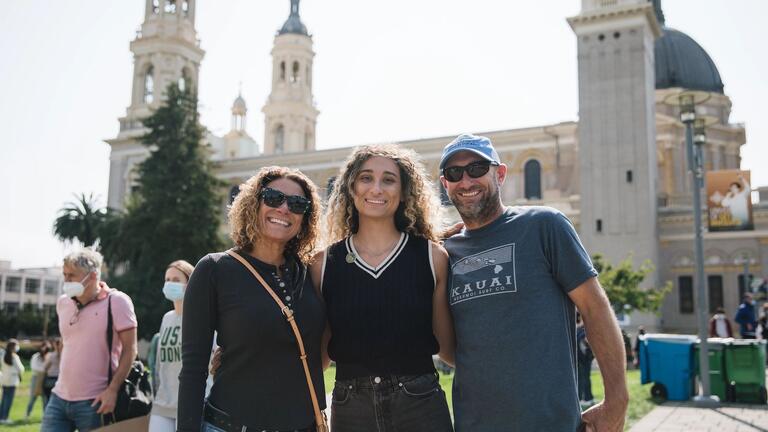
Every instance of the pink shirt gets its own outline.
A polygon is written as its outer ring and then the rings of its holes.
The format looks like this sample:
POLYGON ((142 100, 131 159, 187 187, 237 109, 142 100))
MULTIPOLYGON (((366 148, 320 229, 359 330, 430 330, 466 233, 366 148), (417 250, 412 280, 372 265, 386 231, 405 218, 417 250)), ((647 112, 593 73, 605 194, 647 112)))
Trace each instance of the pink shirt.
POLYGON ((113 346, 111 357, 113 373, 117 369, 122 346, 117 332, 138 327, 131 298, 119 291, 110 289, 105 283, 100 282, 103 289, 98 298, 78 311, 75 301, 64 295, 57 300, 57 311, 63 346, 60 363, 60 373, 52 393, 67 401, 79 401, 93 399, 103 392, 108 385, 108 354, 106 332, 108 303, 106 294, 111 293, 111 310, 113 317, 113 346))

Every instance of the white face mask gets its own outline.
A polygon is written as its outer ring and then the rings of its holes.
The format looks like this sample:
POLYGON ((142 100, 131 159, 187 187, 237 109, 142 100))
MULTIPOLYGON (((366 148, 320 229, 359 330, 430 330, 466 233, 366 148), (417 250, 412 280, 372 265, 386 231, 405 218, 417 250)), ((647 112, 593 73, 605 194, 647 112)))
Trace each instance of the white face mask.
POLYGON ((82 295, 85 289, 83 283, 90 275, 90 273, 84 277, 80 282, 64 282, 62 287, 63 293, 69 297, 78 297, 82 295))

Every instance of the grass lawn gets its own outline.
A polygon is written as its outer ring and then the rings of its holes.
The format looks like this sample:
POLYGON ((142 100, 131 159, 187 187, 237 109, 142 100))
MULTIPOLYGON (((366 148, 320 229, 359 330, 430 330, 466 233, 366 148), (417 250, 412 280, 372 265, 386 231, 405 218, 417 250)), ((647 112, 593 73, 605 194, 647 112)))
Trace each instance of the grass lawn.
MULTIPOLYGON (((10 415, 11 419, 16 422, 12 425, 0 425, 0 432, 34 432, 39 431, 42 414, 42 399, 38 398, 29 420, 24 420, 25 411, 29 398, 29 386, 31 379, 31 373, 27 370, 24 374, 22 383, 17 389, 10 415)), ((657 405, 659 401, 654 401, 650 396, 650 385, 641 385, 639 371, 633 370, 627 372, 627 377, 630 397, 630 401, 625 429, 627 429, 641 418, 657 405)), ((451 408, 453 375, 440 374, 440 383, 446 394, 449 404, 451 408)), ((601 375, 595 371, 592 375, 593 392, 597 400, 601 399, 604 395, 601 375)), ((325 371, 325 386, 328 393, 332 392, 336 369, 332 367, 325 371)))

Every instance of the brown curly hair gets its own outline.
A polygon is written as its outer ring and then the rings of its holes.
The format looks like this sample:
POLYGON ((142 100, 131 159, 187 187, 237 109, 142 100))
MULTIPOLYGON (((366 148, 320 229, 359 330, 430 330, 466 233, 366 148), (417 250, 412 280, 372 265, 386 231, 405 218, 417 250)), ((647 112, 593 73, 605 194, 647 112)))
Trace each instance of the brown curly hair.
POLYGON ((228 214, 230 229, 230 235, 236 247, 245 251, 250 251, 258 241, 261 230, 260 222, 257 216, 261 205, 260 195, 263 188, 274 180, 285 178, 296 182, 302 189, 305 195, 310 201, 309 211, 304 215, 299 233, 286 244, 285 256, 296 255, 304 264, 308 263, 315 249, 318 238, 318 228, 321 209, 320 200, 315 184, 303 173, 294 169, 276 166, 262 167, 258 173, 239 186, 239 191, 230 208, 228 214))
POLYGON ((364 163, 372 157, 383 157, 394 161, 399 169, 402 187, 402 200, 395 214, 395 226, 399 231, 422 237, 437 242, 439 234, 440 205, 433 182, 428 177, 424 167, 415 151, 393 144, 359 146, 350 155, 333 184, 333 190, 329 198, 326 217, 328 228, 327 242, 331 244, 357 232, 359 228, 359 217, 352 195, 355 181, 364 163))

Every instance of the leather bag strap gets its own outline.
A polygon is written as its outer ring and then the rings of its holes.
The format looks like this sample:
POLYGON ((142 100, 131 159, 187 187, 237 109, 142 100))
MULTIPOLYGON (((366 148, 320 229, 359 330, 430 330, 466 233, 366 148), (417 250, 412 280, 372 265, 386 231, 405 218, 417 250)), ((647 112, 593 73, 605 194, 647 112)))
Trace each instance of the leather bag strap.
POLYGON ((286 306, 253 266, 243 257, 233 249, 229 249, 226 253, 236 259, 248 269, 277 304, 290 325, 296 339, 311 399, 313 407, 316 425, 319 432, 328 432, 327 424, 325 417, 320 409, 315 390, 311 377, 304 346, 302 338, 291 309, 286 306))

